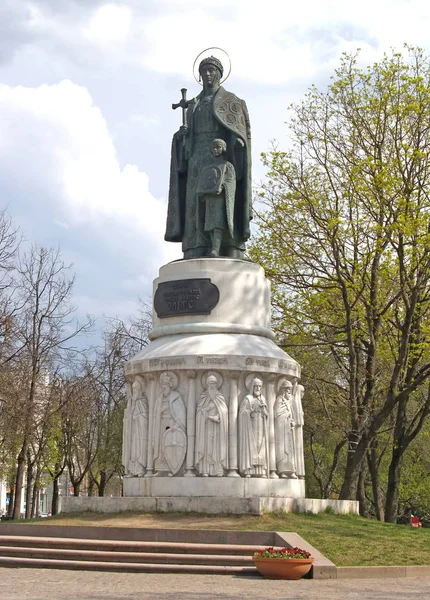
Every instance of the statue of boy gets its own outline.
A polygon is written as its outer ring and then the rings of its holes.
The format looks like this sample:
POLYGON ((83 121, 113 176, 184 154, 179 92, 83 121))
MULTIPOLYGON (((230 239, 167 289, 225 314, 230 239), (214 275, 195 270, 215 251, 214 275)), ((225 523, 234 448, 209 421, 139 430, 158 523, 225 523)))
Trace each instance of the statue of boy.
POLYGON ((223 240, 227 248, 223 249, 226 253, 233 240, 234 205, 236 186, 236 176, 234 167, 225 157, 227 149, 225 141, 221 139, 214 139, 212 148, 213 160, 212 164, 204 168, 200 175, 197 192, 203 202, 199 202, 199 209, 204 211, 204 232, 210 232, 212 247, 209 257, 219 257, 223 240))

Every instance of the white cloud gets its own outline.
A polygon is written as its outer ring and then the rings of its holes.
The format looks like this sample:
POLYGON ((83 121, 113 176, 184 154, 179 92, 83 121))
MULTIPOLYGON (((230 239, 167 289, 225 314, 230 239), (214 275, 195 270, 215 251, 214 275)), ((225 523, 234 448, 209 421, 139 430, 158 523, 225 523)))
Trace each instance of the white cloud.
POLYGON ((293 3, 282 0, 270 0, 262 6, 260 1, 237 0, 233 3, 228 0, 208 1, 203 4, 195 0, 182 1, 164 0, 165 9, 153 15, 136 15, 133 26, 142 44, 133 46, 127 59, 140 61, 146 68, 165 73, 181 73, 191 79, 191 67, 197 53, 208 46, 220 46, 228 52, 233 62, 233 71, 236 77, 269 84, 282 84, 296 78, 311 80, 324 67, 331 70, 337 65, 342 51, 355 51, 359 46, 368 60, 374 61, 382 50, 388 50, 390 46, 401 46, 403 42, 427 44, 430 12, 428 3, 423 0, 363 0, 358 11, 357 5, 339 0, 310 0, 300 3, 293 3))
POLYGON ((74 222, 94 220, 104 217, 123 219, 131 227, 146 231, 151 235, 162 232, 165 215, 165 202, 155 198, 149 193, 148 176, 135 165, 127 165, 121 169, 107 124, 99 109, 93 103, 88 90, 67 80, 55 85, 45 85, 35 88, 0 86, 0 158, 11 163, 11 155, 21 161, 27 157, 29 164, 44 163, 46 183, 52 182, 62 190, 60 200, 65 217, 74 222), (147 218, 143 214, 151 213, 152 223, 149 229, 147 218))
MULTIPOLYGON (((20 190, 29 203, 40 205, 29 210, 43 215, 43 221, 48 230, 58 227, 66 244, 75 236, 83 247, 76 251, 75 267, 86 281, 87 293, 92 299, 92 304, 106 312, 117 303, 117 296, 121 294, 121 279, 136 280, 133 292, 143 295, 150 293, 150 282, 157 273, 158 266, 179 256, 179 246, 163 242, 166 213, 165 200, 156 198, 149 192, 148 176, 135 165, 128 164, 121 168, 106 121, 86 89, 67 80, 55 85, 45 85, 35 88, 0 84, 0 177, 2 185, 16 193, 20 190)), ((128 283, 130 295, 133 286, 128 283)))
POLYGON ((121 6, 117 4, 109 3, 97 9, 91 18, 88 27, 83 28, 83 33, 88 39, 97 43, 108 44, 114 42, 119 42, 125 40, 130 30, 132 15, 132 11, 127 6, 121 6))
MULTIPOLYGON (((125 0, 103 3, 61 1, 67 4, 68 10, 63 10, 55 2, 22 0, 22 4, 29 9, 29 16, 22 19, 22 30, 30 36, 27 42, 45 48, 52 61, 59 61, 63 53, 82 66, 86 63, 91 69, 98 65, 103 69, 118 68, 123 65, 138 65, 158 73, 179 74, 192 80, 192 65, 197 53, 209 46, 222 46, 232 58, 234 76, 262 84, 281 85, 296 79, 311 81, 324 69, 331 71, 337 65, 342 52, 362 48, 364 60, 371 62, 392 46, 400 48, 404 41, 427 47, 430 22, 430 9, 427 0, 362 0, 360 5, 342 0, 310 0, 294 3, 283 0, 267 0, 263 5, 256 0, 159 0, 155 3, 138 0, 125 0)), ((15 36, 18 44, 22 43, 21 36, 15 36)), ((15 40, 7 43, 14 46, 15 40)))

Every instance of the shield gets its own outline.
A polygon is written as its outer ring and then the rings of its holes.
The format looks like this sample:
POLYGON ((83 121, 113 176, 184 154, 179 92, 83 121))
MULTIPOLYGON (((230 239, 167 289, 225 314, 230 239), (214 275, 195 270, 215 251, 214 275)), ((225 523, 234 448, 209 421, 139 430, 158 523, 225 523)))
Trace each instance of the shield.
POLYGON ((185 432, 176 426, 172 426, 164 432, 162 442, 164 450, 164 454, 166 462, 172 474, 175 475, 181 467, 185 459, 187 446, 187 440, 185 432))
POLYGON ((213 194, 220 194, 222 190, 223 180, 224 182, 225 166, 225 161, 224 164, 218 165, 209 165, 203 169, 199 179, 197 191, 198 195, 213 194))

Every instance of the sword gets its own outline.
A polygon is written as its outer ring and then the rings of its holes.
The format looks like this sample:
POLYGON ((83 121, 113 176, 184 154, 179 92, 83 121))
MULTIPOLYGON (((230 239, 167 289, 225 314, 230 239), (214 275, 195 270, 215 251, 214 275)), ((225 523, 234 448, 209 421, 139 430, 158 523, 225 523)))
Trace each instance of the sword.
POLYGON ((182 110, 182 127, 187 128, 187 110, 188 106, 193 102, 191 101, 186 99, 187 88, 182 88, 181 91, 182 97, 179 103, 172 103, 172 109, 176 109, 180 107, 182 110))

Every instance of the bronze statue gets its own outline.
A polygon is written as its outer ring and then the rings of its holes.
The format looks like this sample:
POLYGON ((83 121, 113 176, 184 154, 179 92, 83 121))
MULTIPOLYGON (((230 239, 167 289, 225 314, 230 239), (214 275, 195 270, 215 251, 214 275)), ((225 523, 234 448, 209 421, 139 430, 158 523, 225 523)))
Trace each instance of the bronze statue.
POLYGON ((182 89, 182 100, 177 104, 172 104, 173 108, 182 107, 183 123, 173 137, 172 145, 168 213, 165 240, 175 242, 182 242, 184 258, 217 257, 243 258, 246 240, 250 237, 250 221, 252 217, 251 178, 251 139, 249 117, 245 102, 219 85, 223 75, 223 64, 215 57, 211 56, 200 61, 199 71, 203 84, 203 91, 193 100, 186 100, 186 90, 182 89), (223 148, 221 153, 215 150, 215 143, 223 148), (218 143, 221 139, 225 145, 218 143))

